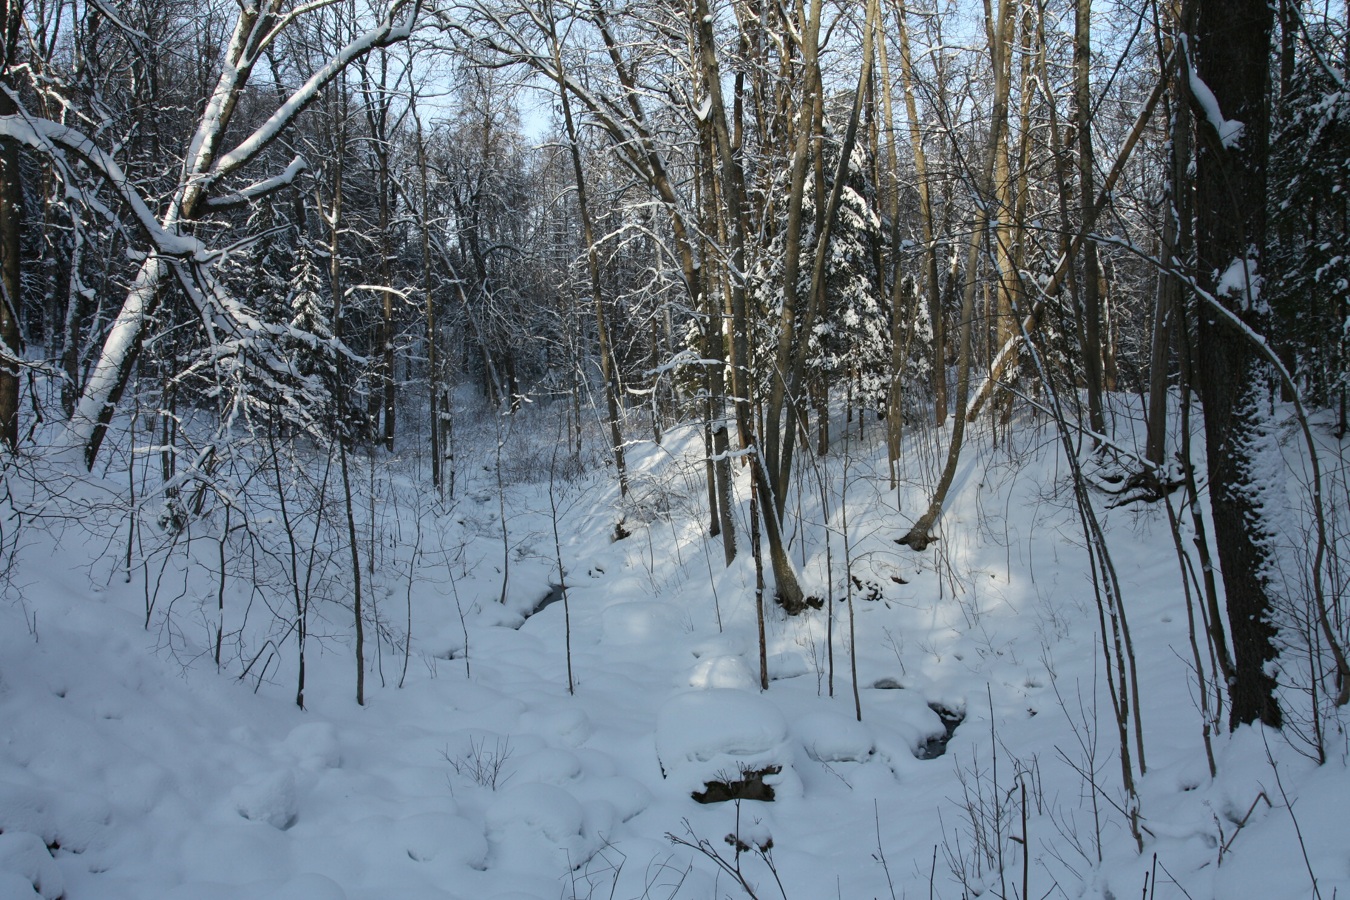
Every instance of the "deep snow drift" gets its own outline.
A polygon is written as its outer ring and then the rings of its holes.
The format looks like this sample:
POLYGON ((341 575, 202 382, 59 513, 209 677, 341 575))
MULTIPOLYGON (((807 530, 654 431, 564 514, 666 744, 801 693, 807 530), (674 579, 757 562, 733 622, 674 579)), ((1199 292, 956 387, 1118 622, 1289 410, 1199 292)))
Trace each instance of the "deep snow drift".
MULTIPOLYGON (((623 504, 606 467, 566 468, 557 450, 557 414, 541 405, 504 429, 487 416, 460 425, 456 498, 435 503, 417 457, 352 457, 366 620, 366 706, 355 705, 349 546, 316 541, 303 509, 288 507, 306 590, 306 711, 294 705, 298 632, 279 509, 264 517, 266 474, 245 489, 257 493, 251 544, 216 510, 172 537, 153 502, 142 506, 127 577, 128 520, 112 500, 119 484, 56 491, 40 460, 21 460, 7 475, 18 506, 44 498, 43 511, 86 510, 79 521, 25 520, 0 610, 0 897, 108 900, 313 900, 742 897, 738 874, 759 898, 994 897, 1297 898, 1350 892, 1346 736, 1331 722, 1326 765, 1316 766, 1300 736, 1249 728, 1213 737, 1219 777, 1210 778, 1176 551, 1163 504, 1097 505, 1121 583, 1138 662, 1147 769, 1139 784, 1143 853, 1129 832, 1087 552, 1056 437, 1044 422, 1020 421, 994 450, 987 432, 972 435, 938 542, 921 554, 895 544, 926 501, 941 437, 919 429, 907 440, 900 491, 889 490, 881 428, 872 424, 805 468, 786 518, 805 588, 830 602, 798 618, 767 609, 768 691, 760 692, 753 563, 748 548, 748 480, 740 470, 739 559, 724 567, 720 539, 708 538, 699 431, 689 427, 629 448, 634 491, 623 504), (707 783, 755 776, 774 800, 693 801, 707 783), (556 523, 567 591, 557 591, 556 523), (849 659, 856 649, 858 722, 849 659), (568 693, 568 623, 575 694, 568 693)), ((304 463, 312 488, 325 474, 322 454, 304 463)))

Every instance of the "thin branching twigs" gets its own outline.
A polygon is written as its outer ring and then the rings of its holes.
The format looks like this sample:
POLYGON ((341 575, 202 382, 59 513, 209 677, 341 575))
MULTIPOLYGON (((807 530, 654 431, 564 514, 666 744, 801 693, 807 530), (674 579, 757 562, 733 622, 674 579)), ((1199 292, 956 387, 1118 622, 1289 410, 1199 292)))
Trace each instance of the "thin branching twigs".
MULTIPOLYGON (((1021 337, 1049 397, 1058 432, 1071 472, 1076 505, 1083 528, 1092 565, 1093 586, 1098 608, 1103 652, 1106 657, 1108 688, 1118 731, 1123 788, 1126 794, 1126 812, 1132 834, 1140 851, 1143 847, 1140 805, 1131 759, 1129 729, 1132 704, 1141 774, 1144 770, 1144 749, 1139 710, 1139 698, 1133 650, 1127 639, 1128 627, 1121 598, 1119 582, 1100 523, 1091 504, 1091 496, 1071 439, 1072 432, 1065 418, 1057 391, 1047 372, 1041 355, 1025 327, 1021 327, 1021 337), (1113 644, 1108 644, 1107 632, 1108 618, 1113 644)), ((1014 308, 1021 324, 1020 313, 1014 308)))

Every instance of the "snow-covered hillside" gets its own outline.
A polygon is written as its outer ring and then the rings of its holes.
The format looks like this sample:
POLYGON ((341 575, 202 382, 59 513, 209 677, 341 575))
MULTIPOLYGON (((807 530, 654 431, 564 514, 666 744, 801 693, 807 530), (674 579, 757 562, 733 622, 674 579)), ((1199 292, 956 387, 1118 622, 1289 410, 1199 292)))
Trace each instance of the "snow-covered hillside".
MULTIPOLYGON (((528 407, 505 432, 488 417, 461 427, 457 496, 438 504, 415 458, 352 456, 352 480, 363 487, 355 512, 365 607, 366 705, 356 705, 353 645, 348 546, 321 542, 297 495, 283 514, 266 471, 245 485, 254 505, 195 519, 171 541, 153 501, 141 508, 127 573, 128 520, 88 484, 58 491, 42 460, 23 461, 7 475, 16 510, 41 500, 45 516, 5 524, 18 541, 0 610, 0 897, 82 900, 553 900, 557 898, 950 898, 971 897, 1328 898, 1350 888, 1348 744, 1338 721, 1327 722, 1328 762, 1313 762, 1291 690, 1289 728, 1213 734, 1217 778, 1210 775, 1179 561, 1163 503, 1109 507, 1110 494, 1095 497, 1120 585, 1137 664, 1144 759, 1136 757, 1142 853, 1130 830, 1087 545, 1054 429, 1041 421, 1019 421, 994 450, 986 434, 970 443, 937 543, 921 554, 895 544, 928 499, 938 439, 919 428, 907 439, 900 491, 890 491, 880 426, 838 441, 830 457, 808 461, 786 515, 795 565, 824 608, 790 618, 766 601, 767 690, 762 692, 746 471, 738 471, 740 555, 726 568, 720 539, 708 537, 701 433, 685 428, 628 448, 634 488, 622 504, 613 477, 597 461, 579 473, 556 447, 556 412, 528 407), (758 798, 696 803, 708 782, 744 779, 758 798), (297 585, 305 585, 305 706, 297 708, 297 585)), ((312 492, 336 469, 322 456, 299 461, 312 492)))

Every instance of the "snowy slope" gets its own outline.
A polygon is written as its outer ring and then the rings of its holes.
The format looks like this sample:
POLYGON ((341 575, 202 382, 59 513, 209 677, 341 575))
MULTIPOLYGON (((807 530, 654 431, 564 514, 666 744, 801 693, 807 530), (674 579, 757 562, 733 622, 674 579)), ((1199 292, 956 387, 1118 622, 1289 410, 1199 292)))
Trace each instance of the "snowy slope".
MULTIPOLYGON (((808 592, 833 598, 824 610, 789 619, 770 607, 766 628, 770 690, 760 693, 753 568, 748 551, 724 568, 720 540, 707 538, 698 431, 684 428, 630 449, 635 490, 625 505, 602 467, 553 485, 567 596, 526 617, 557 581, 549 482, 551 421, 545 409, 510 434, 504 546, 490 439, 465 446, 458 499, 437 508, 405 459, 354 463, 379 502, 357 513, 380 524, 367 567, 366 706, 355 705, 350 610, 317 600, 308 620, 306 711, 295 707, 296 651, 285 608, 238 557, 226 563, 223 665, 212 660, 219 598, 218 522, 201 523, 194 539, 124 574, 125 522, 115 516, 50 530, 28 523, 0 610, 0 898, 371 900, 378 898, 714 898, 746 896, 735 871, 760 898, 901 897, 1026 896, 1328 898, 1350 887, 1350 843, 1343 824, 1350 793, 1344 731, 1329 736, 1330 760, 1319 768, 1299 741, 1251 728, 1214 736, 1219 777, 1209 778, 1176 553, 1161 505, 1101 509, 1138 656, 1147 771, 1139 786, 1145 849, 1139 853, 1122 810, 1121 776, 1087 556, 1057 442, 1044 423, 1022 422, 996 451, 983 433, 972 438, 938 542, 922 555, 894 544, 924 503, 938 447, 922 430, 908 440, 901 491, 889 491, 879 427, 814 465, 789 503, 788 528, 808 592), (696 804, 690 792, 746 770, 765 771, 775 799, 696 804), (860 722, 854 716, 846 555, 851 568, 860 722), (925 759, 947 734, 939 710, 964 716, 941 757, 925 759), (567 620, 576 693, 568 693, 567 620), (630 537, 612 541, 620 513, 630 537)), ((344 585, 341 556, 324 559, 323 578, 344 585)))

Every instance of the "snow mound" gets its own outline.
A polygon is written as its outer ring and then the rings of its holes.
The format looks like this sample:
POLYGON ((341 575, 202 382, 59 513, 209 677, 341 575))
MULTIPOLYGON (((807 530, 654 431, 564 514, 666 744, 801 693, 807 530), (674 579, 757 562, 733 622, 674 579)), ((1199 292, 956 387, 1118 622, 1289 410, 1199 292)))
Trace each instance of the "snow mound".
POLYGON ((283 743, 283 748, 286 755, 302 768, 314 771, 341 767, 342 757, 336 730, 331 724, 315 722, 301 724, 293 729, 283 743))
POLYGON ((592 734, 592 724, 586 713, 579 709, 530 710, 521 716, 521 728, 526 731, 535 733, 569 747, 575 748, 581 746, 592 734))
POLYGON ((165 900, 348 900, 348 895, 338 884, 328 877, 314 873, 306 873, 292 878, 263 880, 243 885, 226 885, 195 882, 181 886, 165 895, 165 900))
POLYGON ((613 808, 621 821, 627 821, 645 810, 652 801, 652 794, 642 783, 631 777, 622 775, 613 776, 588 781, 588 792, 590 796, 610 804, 613 808))
POLYGON ((656 736, 657 755, 664 775, 682 790, 700 791, 707 783, 735 781, 744 772, 756 771, 767 773, 764 784, 777 787, 792 763, 786 719, 776 706, 763 696, 740 690, 713 688, 677 695, 665 703, 657 717, 656 736))
POLYGON ((452 862, 480 870, 486 867, 488 844, 482 830, 460 816, 437 813, 423 813, 397 820, 392 827, 393 837, 410 859, 419 862, 452 862))
POLYGON ((256 900, 347 900, 347 894, 336 882, 322 875, 314 873, 306 873, 281 882, 257 886, 256 900))
POLYGON ((875 750, 875 741, 870 730, 856 719, 837 712, 824 710, 804 714, 791 725, 793 734, 811 759, 820 762, 861 762, 869 758, 875 750))
MULTIPOLYGON (((180 871, 191 881, 232 885, 268 880, 280 882, 295 873, 295 864, 292 841, 281 837, 264 822, 227 821, 217 824, 213 822, 183 823, 186 832, 179 848, 180 871)), ((192 897, 191 892, 185 892, 184 898, 192 897)))
POLYGON ((748 642, 738 634, 730 633, 722 633, 702 640, 692 645, 691 651, 695 658, 702 659, 707 657, 726 656, 743 656, 752 649, 748 642))
POLYGON ((485 815, 487 837, 494 851, 493 864, 509 869, 525 866, 538 869, 540 857, 552 857, 558 872, 573 870, 586 863, 601 843, 585 833, 586 816, 582 806, 570 793, 556 786, 540 783, 528 783, 514 786, 498 794, 485 815))
POLYGON ((518 783, 537 782, 560 785, 576 780, 582 775, 582 765, 578 756, 571 751, 558 748, 545 748, 523 756, 514 764, 512 776, 518 783))
POLYGON ((47 846, 58 846, 72 852, 82 853, 96 846, 96 842, 112 821, 112 811, 106 800, 94 794, 25 786, 9 782, 0 782, 0 832, 29 832, 37 834, 47 846))
POLYGON ((428 628, 428 634, 416 636, 416 642, 424 652, 437 659, 450 660, 462 658, 465 650, 465 640, 463 628, 458 622, 428 628))
POLYGON ((689 687, 700 689, 733 689, 745 691, 751 691, 757 688, 756 679, 744 661, 739 656, 714 656, 701 659, 692 670, 688 680, 689 687))
POLYGON ((684 631, 683 624, 675 613, 663 604, 651 602, 624 602, 606 608, 602 614, 602 628, 605 641, 614 644, 636 644, 667 641, 671 634, 684 631))
POLYGON ((298 814, 298 806, 295 779, 290 770, 282 770, 256 776, 237 786, 230 793, 235 810, 243 817, 251 821, 263 822, 280 830, 285 830, 293 824, 298 814))
POLYGON ((31 832, 7 832, 0 834, 0 896, 17 898, 39 897, 43 900, 55 900, 64 894, 64 885, 60 871, 42 839, 31 832))
POLYGON ((812 666, 802 654, 794 652, 782 652, 769 655, 767 662, 769 677, 773 680, 784 680, 808 674, 812 671, 812 666))

